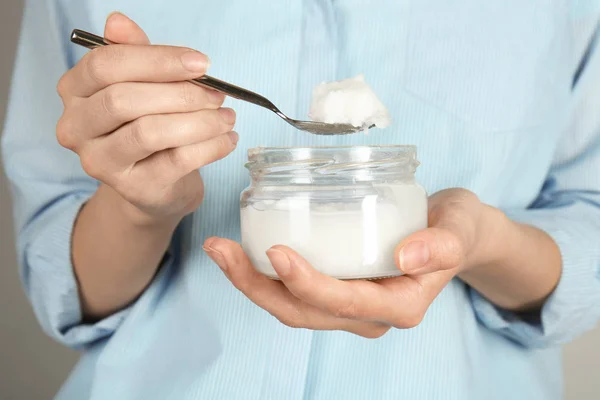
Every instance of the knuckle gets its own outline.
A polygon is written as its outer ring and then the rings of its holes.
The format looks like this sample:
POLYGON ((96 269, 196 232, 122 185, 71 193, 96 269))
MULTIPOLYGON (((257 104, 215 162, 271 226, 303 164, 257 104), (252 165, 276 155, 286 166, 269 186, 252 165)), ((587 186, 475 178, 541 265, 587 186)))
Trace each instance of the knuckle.
POLYGON ((450 213, 455 210, 463 210, 481 202, 478 196, 473 192, 467 189, 461 188, 444 189, 431 197, 439 199, 437 204, 441 208, 440 212, 445 214, 450 213))
POLYGON ((440 260, 443 265, 450 267, 455 267, 459 266, 463 263, 464 259, 465 250, 462 242, 459 237, 453 234, 454 235, 449 235, 447 239, 444 244, 443 255, 444 260, 440 260))
POLYGON ((205 115, 204 122, 207 127, 207 129, 209 129, 217 131, 217 127, 218 128, 225 123, 224 122, 222 118, 221 118, 218 110, 212 110, 208 111, 205 111, 205 115))
POLYGON ((228 270, 226 274, 232 283, 235 288, 237 289, 247 297, 251 299, 254 295, 253 288, 247 280, 240 277, 235 268, 228 270))
MULTIPOLYGON (((180 137, 186 137, 190 135, 196 136, 198 132, 198 125, 193 121, 186 120, 182 120, 176 124, 172 130, 174 135, 180 137)), ((165 128, 165 132, 161 132, 161 136, 168 133, 165 128)))
POLYGON ((84 56, 84 64, 90 79, 99 84, 104 86, 110 83, 110 77, 111 71, 115 69, 121 62, 126 57, 122 46, 116 45, 111 45, 95 49, 84 56))
POLYGON ((226 113, 231 113, 232 117, 231 121, 226 120, 226 119, 223 114, 220 113, 223 111, 217 110, 212 114, 214 119, 213 118, 213 123, 217 126, 221 126, 225 127, 232 128, 235 124, 237 117, 235 110, 228 108, 230 109, 223 109, 223 108, 220 110, 227 110, 226 113))
POLYGON ((75 138, 71 126, 71 120, 64 115, 57 121, 56 131, 56 135, 58 143, 63 147, 71 150, 75 148, 75 138))
POLYGON ((147 128, 153 126, 153 124, 150 117, 142 117, 135 120, 130 123, 130 133, 129 137, 128 144, 136 147, 146 152, 153 152, 155 147, 154 142, 153 136, 151 133, 151 129, 147 128))
POLYGON ((179 148, 174 148, 166 151, 166 156, 170 164, 176 169, 186 169, 188 164, 186 153, 179 148))
POLYGON ((300 309, 297 304, 290 304, 290 305, 282 309, 280 309, 277 313, 269 311, 278 321, 287 326, 293 328, 307 328, 308 326, 305 316, 300 309))
POLYGON ((106 89, 102 98, 102 106, 104 110, 108 115, 115 116, 119 116, 124 114, 131 110, 132 106, 131 98, 125 90, 121 90, 120 85, 115 85, 106 89))
POLYGON ((425 313, 419 310, 415 310, 406 314, 401 317, 399 322, 395 327, 402 329, 410 329, 415 327, 419 325, 422 321, 424 317, 425 313))
POLYGON ((149 208, 155 208, 161 205, 154 197, 154 193, 147 189, 145 185, 139 185, 133 180, 120 178, 111 183, 111 184, 118 193, 129 202, 133 204, 142 204, 149 208))
POLYGON ((389 326, 380 325, 378 326, 372 327, 362 334, 360 335, 362 336, 369 339, 377 339, 383 336, 390 330, 389 326))
POLYGON ((477 195, 473 192, 469 190, 462 188, 457 188, 456 191, 457 197, 464 202, 469 204, 475 201, 479 202, 479 199, 477 195))
POLYGON ((126 200, 131 203, 135 203, 137 199, 141 198, 140 194, 140 190, 139 186, 130 183, 128 177, 124 174, 120 174, 111 183, 111 187, 118 193, 126 200))
POLYGON ((207 108, 212 109, 218 109, 225 103, 226 96, 219 92, 215 90, 206 88, 202 88, 204 98, 204 102, 208 105, 207 108), (214 96, 216 93, 219 97, 214 96))
MULTIPOLYGON (((309 282, 299 282, 294 285, 293 292, 294 296, 300 299, 309 299, 314 297, 314 289, 313 285, 309 282)), ((337 310, 332 308, 329 312, 334 315, 337 310)))
POLYGON ((304 328, 304 327, 300 318, 293 316, 278 316, 276 315, 275 317, 278 321, 287 326, 293 328, 304 328))
POLYGON ((227 246, 228 250, 223 253, 227 258, 231 260, 233 265, 239 265, 247 264, 247 260, 244 256, 244 251, 240 243, 234 242, 235 243, 226 242, 230 244, 227 246))
POLYGON ((185 48, 181 48, 166 46, 156 46, 153 51, 148 55, 147 61, 152 64, 152 67, 157 70, 172 72, 178 72, 182 70, 181 56, 186 50, 185 48))
POLYGON ((107 61, 104 55, 107 52, 96 51, 92 51, 84 56, 83 60, 85 69, 90 79, 94 82, 103 85, 105 85, 107 81, 106 75, 107 65, 107 61))
POLYGON ((60 97, 63 99, 67 97, 67 73, 62 76, 59 80, 56 87, 56 90, 60 97))
POLYGON ((235 110, 231 109, 230 108, 233 117, 231 122, 228 122, 227 125, 233 127, 237 121, 237 114, 235 110))
POLYGON ((216 138, 219 157, 223 157, 224 156, 228 153, 232 146, 232 143, 230 138, 228 134, 222 134, 216 138))
POLYGON ((130 145, 143 148, 144 146, 144 123, 141 118, 139 118, 129 123, 129 132, 128 139, 127 143, 130 145))
POLYGON ((88 151, 84 151, 80 156, 80 162, 83 169, 86 174, 93 178, 100 179, 102 174, 102 170, 93 153, 88 151))
POLYGON ((197 98, 194 86, 186 82, 183 82, 178 85, 180 86, 179 91, 179 99, 182 105, 187 108, 190 108, 197 104, 197 98))
POLYGON ((357 316, 357 307, 356 303, 352 297, 348 302, 337 307, 333 310, 333 314, 338 318, 351 319, 355 319, 357 316))
POLYGON ((235 125, 236 119, 237 119, 237 115, 233 109, 229 108, 225 109, 225 108, 221 108, 220 110, 216 110, 213 114, 213 118, 214 118, 213 122, 215 126, 220 128, 220 130, 224 128, 228 130, 232 129, 235 125), (221 113, 226 112, 227 115, 221 113), (227 110, 225 111, 220 111, 222 110, 227 110))
MULTIPOLYGON (((203 132, 211 133, 215 135, 223 132, 220 128, 223 123, 219 117, 216 110, 203 110, 200 115, 198 119, 198 123, 200 128, 203 132)), ((219 140, 221 135, 215 137, 219 140)))

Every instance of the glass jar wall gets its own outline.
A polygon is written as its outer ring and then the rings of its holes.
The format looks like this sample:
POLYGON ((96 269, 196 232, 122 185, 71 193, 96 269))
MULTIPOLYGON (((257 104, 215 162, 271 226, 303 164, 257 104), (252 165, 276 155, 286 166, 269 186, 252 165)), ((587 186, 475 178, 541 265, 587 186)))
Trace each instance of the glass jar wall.
POLYGON ((395 276, 401 274, 394 262, 394 250, 400 241, 408 235, 427 226, 427 198, 425 190, 415 181, 415 170, 418 165, 415 146, 361 146, 357 147, 258 148, 248 150, 248 167, 252 183, 241 195, 241 214, 242 246, 258 271, 270 277, 278 278, 265 252, 274 245, 286 245, 298 252, 318 271, 340 279, 370 279, 395 276))

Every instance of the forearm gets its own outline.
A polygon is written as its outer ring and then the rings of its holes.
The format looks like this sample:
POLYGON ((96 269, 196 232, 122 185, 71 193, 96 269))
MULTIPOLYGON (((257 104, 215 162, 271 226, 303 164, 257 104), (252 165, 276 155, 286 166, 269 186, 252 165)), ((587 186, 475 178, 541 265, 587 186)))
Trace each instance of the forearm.
POLYGON ((488 233, 482 236, 478 253, 469 258, 468 264, 459 277, 485 297, 501 308, 516 311, 527 311, 539 309, 558 283, 561 272, 561 255, 558 247, 551 237, 537 228, 511 221, 499 210, 486 206, 481 223, 487 228, 481 231, 488 233))
POLYGON ((146 218, 109 187, 102 184, 95 194, 81 210, 74 227, 72 242, 72 254, 75 273, 78 280, 82 311, 85 318, 94 319, 101 318, 125 307, 139 296, 151 281, 167 249, 174 231, 179 220, 174 218, 158 221, 146 218))

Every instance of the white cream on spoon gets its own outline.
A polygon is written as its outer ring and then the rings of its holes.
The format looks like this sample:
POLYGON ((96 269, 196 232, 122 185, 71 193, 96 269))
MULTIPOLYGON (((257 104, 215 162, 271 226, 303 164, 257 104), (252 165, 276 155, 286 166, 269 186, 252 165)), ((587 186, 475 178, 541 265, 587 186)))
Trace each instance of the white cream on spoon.
POLYGON ((364 75, 360 74, 353 78, 337 81, 320 83, 314 89, 308 116, 314 121, 328 123, 344 123, 366 129, 373 125, 379 128, 388 127, 391 123, 390 113, 364 79, 364 75))

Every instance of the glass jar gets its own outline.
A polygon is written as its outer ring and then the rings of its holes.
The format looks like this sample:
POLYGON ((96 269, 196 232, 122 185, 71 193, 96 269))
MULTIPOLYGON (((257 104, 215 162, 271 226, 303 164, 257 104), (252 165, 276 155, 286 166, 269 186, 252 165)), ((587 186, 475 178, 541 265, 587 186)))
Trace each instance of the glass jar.
POLYGON ((415 146, 359 146, 355 147, 318 147, 258 148, 248 149, 248 167, 252 184, 241 194, 241 223, 242 245, 257 270, 272 278, 278 278, 265 252, 274 245, 285 245, 295 250, 320 272, 341 279, 370 279, 396 276, 401 274, 394 261, 394 249, 407 235, 427 227, 427 196, 425 191, 415 180, 415 171, 418 164, 415 146))

